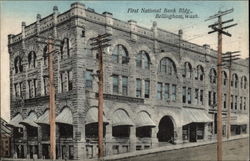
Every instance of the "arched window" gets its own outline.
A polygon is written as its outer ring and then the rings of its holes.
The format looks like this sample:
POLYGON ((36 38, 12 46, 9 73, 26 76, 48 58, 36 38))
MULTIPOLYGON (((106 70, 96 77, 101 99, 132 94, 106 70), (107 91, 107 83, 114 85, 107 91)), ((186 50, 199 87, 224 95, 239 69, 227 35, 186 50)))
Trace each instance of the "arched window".
POLYGON ((227 75, 225 71, 223 71, 222 74, 223 85, 226 86, 227 82, 227 75))
POLYGON ((216 71, 213 67, 212 69, 210 69, 209 75, 210 79, 210 83, 216 83, 216 79, 217 75, 216 71))
POLYGON ((196 75, 195 79, 197 80, 201 80, 201 82, 204 78, 204 68, 200 65, 198 65, 197 68, 196 75))
POLYGON ((159 69, 160 72, 165 73, 169 75, 177 74, 176 73, 176 68, 175 64, 170 58, 166 57, 162 59, 161 58, 159 69))
POLYGON ((28 64, 29 68, 33 66, 35 69, 36 65, 36 53, 33 51, 31 51, 28 55, 28 64))
POLYGON ((148 53, 145 51, 140 51, 138 55, 137 53, 136 62, 136 67, 140 67, 146 69, 150 69, 150 59, 148 53))
POLYGON ((233 85, 236 89, 238 86, 238 77, 236 73, 235 72, 232 76, 231 86, 233 87, 233 85))
POLYGON ((15 73, 22 72, 23 72, 22 58, 21 60, 20 56, 18 56, 14 59, 14 63, 15 73))
POLYGON ((184 70, 183 77, 190 78, 192 77, 192 67, 190 63, 189 62, 185 62, 184 65, 184 70))
POLYGON ((241 88, 242 88, 246 89, 247 87, 247 80, 246 76, 242 76, 241 79, 241 88))
POLYGON ((124 45, 119 44, 117 45, 116 45, 112 53, 112 60, 115 64, 116 63, 128 64, 129 60, 127 49, 123 46, 124 45))

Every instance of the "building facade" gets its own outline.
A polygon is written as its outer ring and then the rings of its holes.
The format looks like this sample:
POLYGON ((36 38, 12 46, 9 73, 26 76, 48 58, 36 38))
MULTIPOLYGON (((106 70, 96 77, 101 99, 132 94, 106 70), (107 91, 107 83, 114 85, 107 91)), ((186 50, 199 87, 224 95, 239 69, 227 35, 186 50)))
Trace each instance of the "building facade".
MULTIPOLYGON (((54 46, 55 51, 53 64, 56 94, 56 148, 57 158, 79 159, 96 157, 98 152, 97 145, 98 132, 97 128, 98 86, 98 65, 97 52, 91 49, 91 43, 89 39, 100 34, 108 33, 112 34, 111 46, 104 50, 104 137, 105 155, 110 155, 152 148, 162 145, 187 143, 207 140, 213 138, 217 134, 216 121, 217 112, 216 105, 216 69, 217 65, 216 52, 207 45, 200 46, 186 41, 182 39, 182 30, 177 34, 158 28, 155 21, 150 29, 141 27, 133 20, 126 22, 115 19, 111 13, 107 12, 100 14, 80 3, 73 3, 68 11, 60 14, 56 5, 51 15, 43 18, 38 13, 37 21, 27 26, 23 21, 22 26, 22 33, 15 35, 9 35, 10 72, 11 104, 11 119, 9 126, 13 127, 14 132, 12 154, 19 158, 49 158, 49 127, 48 110, 49 106, 48 85, 48 69, 47 44, 41 43, 41 37, 47 38, 51 36, 61 41, 60 46, 54 46)), ((249 77, 247 69, 248 65, 246 60, 239 60, 242 62, 233 64, 232 84, 232 105, 228 105, 225 101, 227 90, 228 69, 223 69, 223 107, 224 125, 226 125, 226 114, 227 108, 231 108, 232 124, 231 130, 233 135, 247 133, 248 123, 248 85, 249 77)))
POLYGON ((0 136, 1 134, 0 139, 0 158, 3 157, 10 157, 11 155, 11 132, 12 134, 11 127, 10 129, 7 125, 7 122, 3 119, 0 117, 1 124, 0 127, 0 133, 1 131, 0 136))

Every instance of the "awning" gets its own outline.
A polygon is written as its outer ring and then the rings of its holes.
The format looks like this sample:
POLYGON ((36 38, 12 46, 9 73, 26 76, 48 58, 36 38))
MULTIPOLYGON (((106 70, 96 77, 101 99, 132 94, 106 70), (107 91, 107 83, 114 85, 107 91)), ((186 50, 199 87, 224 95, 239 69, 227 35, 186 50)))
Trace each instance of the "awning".
POLYGON ((129 126, 133 126, 134 124, 127 114, 124 110, 118 110, 115 112, 114 113, 112 117, 112 126, 125 126, 125 125, 129 126))
POLYGON ((23 126, 19 124, 23 119, 22 118, 21 114, 17 114, 14 118, 10 120, 10 121, 7 125, 7 126, 14 127, 23 127, 23 126))
MULTIPOLYGON (((96 108, 92 108, 88 110, 85 120, 85 124, 87 125, 88 124, 94 123, 98 123, 98 109, 96 108)), ((105 116, 103 114, 103 122, 107 124, 108 124, 108 122, 105 116)))
POLYGON ((237 114, 237 119, 231 121, 231 125, 242 125, 250 123, 249 122, 249 116, 247 115, 239 114, 238 116, 237 114))
POLYGON ((73 125, 73 116, 71 110, 68 108, 64 108, 62 112, 56 117, 56 123, 62 123, 66 124, 73 125))
POLYGON ((37 115, 33 112, 31 112, 28 116, 28 117, 24 119, 24 120, 20 122, 20 124, 33 126, 34 127, 38 127, 38 123, 37 125, 34 121, 38 120, 37 119, 37 115))
POLYGON ((136 127, 140 127, 147 126, 155 127, 156 126, 152 119, 150 118, 149 114, 148 114, 145 112, 141 112, 137 115, 136 120, 136 127))
POLYGON ((197 109, 187 108, 183 108, 183 120, 182 124, 183 126, 191 123, 201 123, 212 122, 213 120, 209 118, 209 117, 205 110, 197 109))
POLYGON ((40 116, 35 122, 39 124, 49 124, 49 110, 46 110, 43 115, 40 116))

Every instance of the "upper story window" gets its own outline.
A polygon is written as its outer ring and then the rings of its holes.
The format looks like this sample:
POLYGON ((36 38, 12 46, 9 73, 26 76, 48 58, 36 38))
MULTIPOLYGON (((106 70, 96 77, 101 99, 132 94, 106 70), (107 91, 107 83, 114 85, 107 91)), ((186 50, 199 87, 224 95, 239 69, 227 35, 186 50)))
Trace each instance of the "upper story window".
POLYGON ((216 82, 217 74, 215 69, 213 68, 209 70, 211 71, 209 73, 210 83, 211 83, 215 84, 216 82))
POLYGON ((149 80, 145 80, 145 89, 144 96, 145 98, 149 98, 150 96, 150 81, 149 80))
POLYGON ((204 68, 200 65, 197 66, 197 70, 196 73, 197 71, 195 79, 198 80, 202 81, 204 78, 204 68))
POLYGON ((68 71, 67 71, 68 85, 68 91, 72 90, 73 88, 73 75, 72 70, 68 71))
POLYGON ((162 59, 161 58, 159 69, 160 72, 165 73, 168 75, 172 75, 176 74, 176 68, 175 64, 170 58, 166 57, 162 59))
POLYGON ((112 76, 113 86, 113 94, 118 94, 119 92, 119 79, 118 75, 114 75, 112 76))
POLYGON ((191 88, 188 88, 187 93, 187 103, 190 104, 192 103, 192 97, 191 94, 192 96, 191 92, 191 88))
POLYGON ((136 59, 136 67, 138 67, 146 69, 150 69, 150 61, 149 54, 145 51, 141 51, 137 54, 136 59))
POLYGON ((127 64, 128 64, 129 60, 128 52, 126 48, 122 45, 118 44, 120 45, 116 45, 112 53, 112 62, 116 63, 127 64))
POLYGON ((34 67, 35 69, 36 65, 36 53, 33 51, 31 51, 28 55, 28 66, 29 68, 34 67))
POLYGON ((227 75, 225 71, 223 71, 222 74, 223 85, 226 86, 227 82, 227 75))
POLYGON ((176 95, 177 92, 176 85, 173 84, 172 87, 172 99, 171 97, 172 101, 176 102, 174 101, 176 101, 176 97, 177 93, 176 95))
POLYGON ((22 82, 18 83, 15 83, 14 86, 15 93, 15 97, 22 97, 22 91, 23 87, 22 82))
POLYGON ((86 70, 85 73, 85 87, 88 88, 92 88, 93 86, 93 71, 91 70, 86 70))
POLYGON ((128 94, 128 77, 124 76, 122 76, 122 95, 123 95, 127 96, 128 94))
POLYGON ((237 88, 238 86, 238 76, 235 72, 232 76, 231 86, 237 88))
POLYGON ((47 67, 48 63, 48 51, 47 53, 48 49, 48 46, 46 45, 43 49, 43 57, 44 65, 46 65, 47 67))
POLYGON ((184 70, 183 77, 190 78, 192 77, 192 67, 190 63, 189 62, 185 62, 184 65, 184 70))
POLYGON ((33 98, 37 96, 38 89, 37 84, 37 79, 32 79, 34 80, 28 80, 28 94, 29 98, 33 98))
POLYGON ((185 103, 186 103, 186 87, 183 87, 182 92, 182 102, 185 103))
POLYGON ((44 90, 44 95, 48 95, 48 85, 49 87, 48 77, 47 76, 43 76, 43 80, 44 88, 43 86, 44 90))
POLYGON ((70 42, 69 38, 64 38, 61 44, 61 59, 68 57, 72 56, 71 55, 70 49, 72 48, 71 42, 70 42))
POLYGON ((23 67, 22 60, 20 56, 18 56, 14 59, 14 63, 15 73, 23 72, 23 67))
POLYGON ((242 76, 241 79, 241 88, 242 88, 246 89, 247 87, 247 80, 246 76, 242 76))
POLYGON ((136 97, 141 97, 142 95, 142 80, 140 79, 136 79, 136 97))

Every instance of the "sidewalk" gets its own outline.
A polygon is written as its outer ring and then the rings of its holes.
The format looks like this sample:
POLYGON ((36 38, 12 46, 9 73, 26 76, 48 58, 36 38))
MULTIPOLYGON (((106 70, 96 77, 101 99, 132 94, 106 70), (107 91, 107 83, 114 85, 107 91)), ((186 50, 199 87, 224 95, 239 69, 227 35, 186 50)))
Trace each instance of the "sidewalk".
MULTIPOLYGON (((150 154, 164 152, 164 151, 168 151, 180 149, 193 147, 204 146, 202 145, 212 144, 216 143, 216 138, 213 139, 208 141, 207 141, 191 143, 187 143, 174 145, 159 147, 152 149, 138 151, 127 153, 115 155, 109 156, 104 157, 104 160, 111 161, 113 161, 138 156, 150 154)), ((235 140, 240 139, 247 138, 250 136, 247 134, 243 135, 237 136, 233 136, 229 139, 223 138, 223 142, 235 140)), ((90 161, 97 161, 97 159, 93 159, 90 161)))
MULTIPOLYGON (((104 157, 103 160, 108 161, 118 161, 121 159, 131 158, 133 157, 145 155, 150 154, 163 152, 168 151, 193 147, 196 147, 205 145, 212 144, 216 143, 216 138, 214 138, 211 140, 199 142, 189 143, 185 143, 181 144, 173 145, 158 147, 151 149, 138 151, 120 154, 109 156, 104 157)), ((223 138, 223 142, 226 142, 239 139, 247 138, 250 136, 247 134, 243 135, 237 136, 233 136, 229 139, 223 138)), ((16 159, 6 158, 2 158, 2 160, 0 161, 42 161, 42 159, 35 159, 37 160, 29 159, 16 159)), ((98 159, 96 158, 94 159, 86 159, 83 161, 98 161, 98 159)), ((55 160, 58 161, 66 161, 66 160, 55 160)), ((46 160, 49 161, 50 161, 50 159, 46 160)), ((67 161, 70 161, 68 159, 67 161)))

